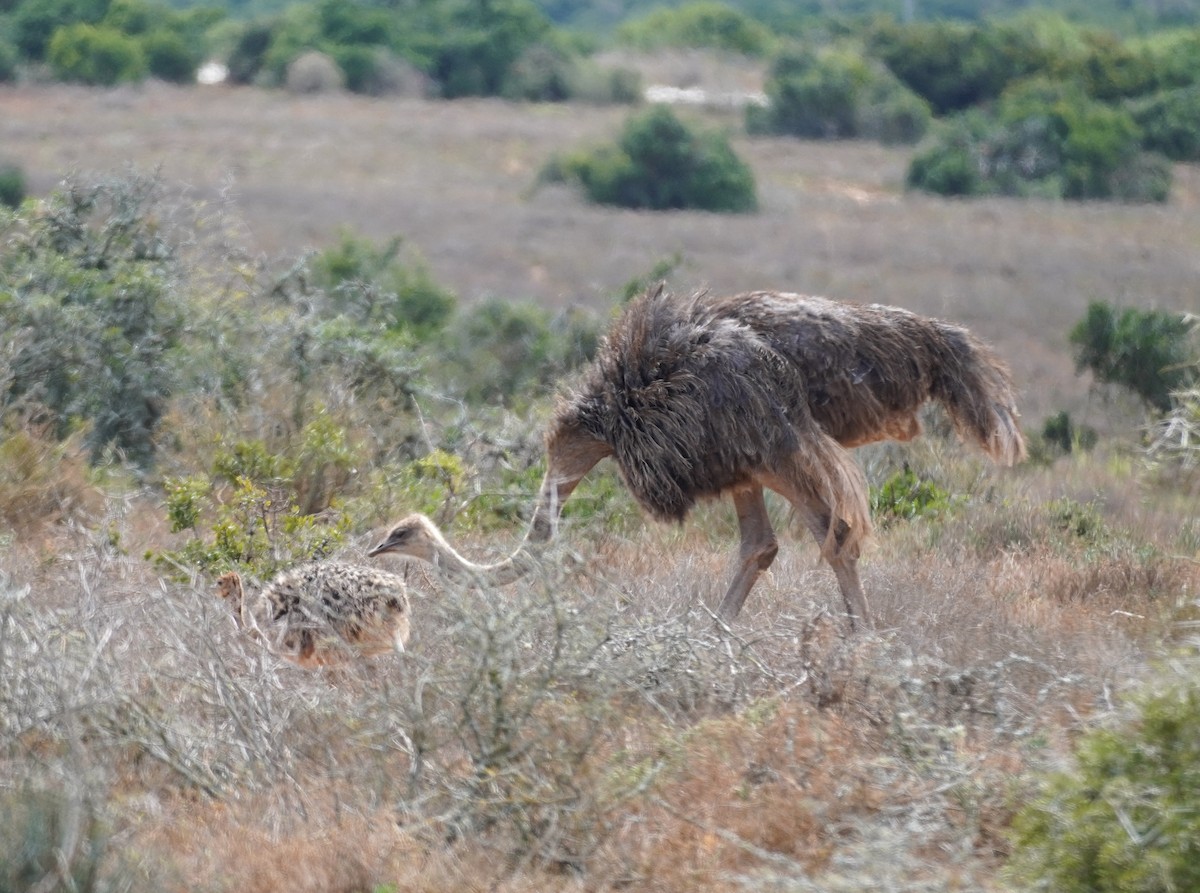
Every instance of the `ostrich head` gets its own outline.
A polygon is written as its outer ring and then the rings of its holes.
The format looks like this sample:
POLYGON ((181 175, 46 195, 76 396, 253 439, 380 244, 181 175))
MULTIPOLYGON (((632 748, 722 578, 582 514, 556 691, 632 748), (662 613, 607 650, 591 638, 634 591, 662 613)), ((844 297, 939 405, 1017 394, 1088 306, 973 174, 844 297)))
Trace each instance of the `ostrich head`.
POLYGON ((413 557, 434 566, 438 571, 454 580, 498 586, 507 585, 527 573, 531 568, 529 556, 519 549, 516 554, 493 564, 477 564, 462 556, 447 540, 432 520, 421 514, 413 514, 396 523, 379 543, 366 553, 370 557, 391 553, 413 557))
POLYGON ((431 564, 438 564, 438 558, 454 552, 432 520, 421 514, 412 514, 395 524, 381 541, 366 553, 370 558, 386 553, 397 553, 420 559, 431 564))

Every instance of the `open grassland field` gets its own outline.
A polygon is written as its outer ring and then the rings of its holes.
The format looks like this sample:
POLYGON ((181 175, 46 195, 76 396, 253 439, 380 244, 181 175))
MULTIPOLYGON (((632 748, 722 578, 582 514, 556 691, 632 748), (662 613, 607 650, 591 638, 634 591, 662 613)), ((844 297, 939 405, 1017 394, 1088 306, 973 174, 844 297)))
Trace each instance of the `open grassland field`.
MULTIPOLYGON (((436 278, 469 302, 485 296, 607 308, 626 281, 679 254, 683 261, 671 284, 681 290, 706 287, 718 292, 773 288, 894 305, 964 323, 997 346, 1015 367, 1026 417, 1035 420, 1060 409, 1078 412, 1088 384, 1074 376, 1065 336, 1090 300, 1200 312, 1200 169, 1179 166, 1172 200, 1166 207, 1015 201, 949 201, 903 192, 903 178, 910 151, 863 143, 819 143, 780 138, 736 138, 733 145, 755 172, 761 208, 758 214, 654 213, 592 207, 563 187, 536 189, 537 173, 553 154, 612 139, 629 110, 573 105, 516 105, 495 101, 436 102, 372 100, 339 95, 307 97, 245 89, 181 89, 148 84, 145 88, 99 92, 61 86, 0 89, 3 153, 24 165, 33 191, 49 189, 65 174, 118 170, 130 163, 190 188, 198 199, 228 198, 245 223, 247 247, 274 257, 327 246, 344 226, 377 240, 400 235, 424 257, 436 278)), ((715 121, 740 130, 739 117, 715 121)))
MULTIPOLYGON (((781 536, 781 553, 729 628, 712 618, 736 550, 737 524, 728 504, 703 505, 682 528, 645 521, 609 473, 597 469, 550 553, 522 585, 489 591, 458 587, 393 557, 374 560, 409 580, 413 630, 405 653, 313 672, 277 659, 237 630, 208 573, 160 559, 205 531, 171 532, 161 476, 206 474, 224 420, 197 402, 167 411, 165 466, 141 477, 36 436, 6 431, 0 462, 0 853, 37 853, 13 889, 68 889, 55 866, 72 866, 76 889, 231 893, 403 891, 994 891, 1031 889, 1006 875, 1013 813, 1033 795, 1038 772, 1065 765, 1080 734, 1122 715, 1123 701, 1194 638, 1200 582, 1200 490, 1193 474, 1148 465, 1140 446, 1145 415, 1124 400, 1102 398, 1074 370, 1066 335, 1090 301, 1200 312, 1200 170, 1178 167, 1171 202, 1156 207, 1001 200, 947 201, 903 192, 907 149, 741 136, 738 119, 710 113, 756 173, 761 211, 755 214, 643 213, 590 207, 572 190, 535 184, 550 155, 613 137, 627 109, 387 99, 151 86, 102 92, 53 85, 0 89, 0 151, 23 166, 35 195, 67 176, 158 169, 163 182, 207 206, 243 252, 285 266, 302 251, 326 247, 344 226, 378 241, 400 235, 465 305, 495 297, 609 313, 626 282, 678 253, 674 290, 784 289, 900 306, 966 324, 1010 361, 1030 432, 1060 409, 1102 431, 1097 449, 999 471, 949 436, 935 415, 922 441, 858 451, 872 486, 906 467, 948 494, 944 502, 882 505, 861 566, 877 629, 849 635, 835 581, 808 535, 781 536)), ((462 410, 420 434, 463 458, 435 503, 456 544, 478 561, 510 554, 525 524, 514 508, 507 523, 471 524, 470 502, 491 497, 489 467, 528 465, 523 500, 534 492, 545 400, 519 413, 462 410)), ((349 518, 336 558, 357 562, 428 480, 389 476, 365 460, 340 477, 322 515, 349 518)), ((323 402, 348 425, 352 448, 394 427, 332 387, 323 402)), ((291 394, 266 392, 254 430, 268 441, 290 426, 291 394)), ((246 522, 285 536, 266 496, 246 522)), ((778 530, 789 526, 785 505, 771 502, 778 530)))

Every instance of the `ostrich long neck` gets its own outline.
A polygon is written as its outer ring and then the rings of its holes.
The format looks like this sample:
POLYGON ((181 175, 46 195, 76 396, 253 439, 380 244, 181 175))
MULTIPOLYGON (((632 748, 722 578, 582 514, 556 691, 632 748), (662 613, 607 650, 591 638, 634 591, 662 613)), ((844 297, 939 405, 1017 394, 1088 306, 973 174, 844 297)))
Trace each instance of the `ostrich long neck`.
POLYGON ((457 552, 439 533, 434 537, 438 565, 448 574, 462 578, 481 580, 489 585, 504 586, 528 574, 536 565, 536 555, 556 534, 563 505, 584 476, 598 461, 612 452, 608 445, 588 437, 574 436, 560 432, 549 439, 547 469, 540 488, 538 500, 524 541, 511 556, 498 562, 484 565, 473 563, 457 552))

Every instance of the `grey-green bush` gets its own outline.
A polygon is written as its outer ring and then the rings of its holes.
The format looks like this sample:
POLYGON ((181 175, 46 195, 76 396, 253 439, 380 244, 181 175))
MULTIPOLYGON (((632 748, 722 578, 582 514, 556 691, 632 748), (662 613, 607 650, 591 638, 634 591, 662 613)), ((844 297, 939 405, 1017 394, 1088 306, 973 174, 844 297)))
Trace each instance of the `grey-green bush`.
POLYGON ((652 210, 690 209, 725 212, 746 212, 756 210, 757 202, 753 172, 734 152, 727 139, 719 132, 698 130, 686 124, 666 106, 656 106, 628 119, 617 143, 552 161, 543 172, 543 177, 578 180, 591 202, 652 210))
POLYGON ((149 464, 153 453, 153 435, 166 406, 176 372, 174 350, 184 322, 175 283, 177 271, 172 246, 162 240, 152 209, 157 199, 157 182, 138 178, 87 186, 70 184, 49 196, 43 207, 0 219, 0 341, 10 370, 0 394, 0 411, 13 410, 44 419, 61 438, 81 424, 88 426, 87 443, 95 459, 111 446, 138 464, 149 464))
POLYGON ((1145 310, 1131 307, 1120 310, 1104 302, 1092 302, 1069 335, 1078 371, 1090 371, 1100 383, 1124 386, 1157 410, 1166 411, 1172 407, 1172 394, 1195 383, 1197 370, 1195 364, 1199 353, 1194 328, 1183 314, 1153 309, 1145 310))
POLYGON ((1141 151, 1141 131, 1127 111, 1089 99, 1078 86, 1042 80, 1024 82, 1005 93, 993 112, 971 111, 940 125, 931 141, 913 156, 906 179, 911 188, 948 195, 990 194, 1073 199, 1112 199, 1134 202, 1165 202, 1170 189, 1171 170, 1164 158, 1141 151))
POLYGON ((1136 698, 1136 711, 1123 725, 1091 731, 1078 742, 1074 768, 1042 777, 1039 792, 1017 812, 1013 825, 1014 853, 1007 872, 1021 890, 1066 893, 1165 893, 1200 889, 1200 809, 1196 808, 1197 783, 1200 778, 1200 688, 1194 656, 1178 676, 1136 698))
POLYGON ((0 205, 16 209, 26 197, 26 179, 23 171, 18 165, 11 163, 0 163, 0 205))
POLYGON ((928 128, 932 115, 928 103, 907 88, 881 64, 867 59, 852 49, 794 47, 782 53, 773 61, 766 84, 767 108, 750 107, 747 111, 747 127, 753 132, 768 132, 820 139, 865 138, 887 143, 910 143, 919 140, 928 128))
POLYGON ((1150 97, 1131 102, 1127 107, 1142 131, 1142 146, 1177 161, 1200 161, 1200 86, 1193 86, 1157 93, 1150 97))

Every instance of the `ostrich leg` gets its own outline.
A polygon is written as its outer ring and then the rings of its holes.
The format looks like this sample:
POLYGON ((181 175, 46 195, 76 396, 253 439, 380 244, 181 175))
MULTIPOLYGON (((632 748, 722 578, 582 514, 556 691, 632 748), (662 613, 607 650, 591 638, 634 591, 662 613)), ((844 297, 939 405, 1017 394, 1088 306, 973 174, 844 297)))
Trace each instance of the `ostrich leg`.
POLYGON ((762 572, 768 569, 778 552, 778 544, 768 517, 762 487, 756 483, 750 487, 734 491, 732 497, 737 512, 741 537, 741 543, 733 578, 718 610, 718 614, 723 621, 730 621, 738 614, 748 594, 762 572))
MULTIPOLYGON (((839 519, 834 533, 836 541, 836 551, 827 550, 823 556, 835 573, 846 607, 851 629, 856 630, 861 626, 872 627, 871 613, 861 585, 857 567, 860 547, 855 543, 846 548, 845 542, 850 529, 839 519)), ((830 529, 830 511, 820 500, 811 498, 805 503, 795 503, 810 531, 820 545, 827 541, 830 529)))
POLYGON ((851 535, 851 528, 839 516, 831 533, 831 520, 833 512, 824 499, 813 493, 797 475, 772 473, 764 477, 764 483, 789 501, 821 548, 823 559, 828 562, 835 574, 845 605, 851 629, 855 630, 862 626, 870 628, 872 624, 870 610, 860 582, 857 566, 860 550, 859 541, 851 535))

